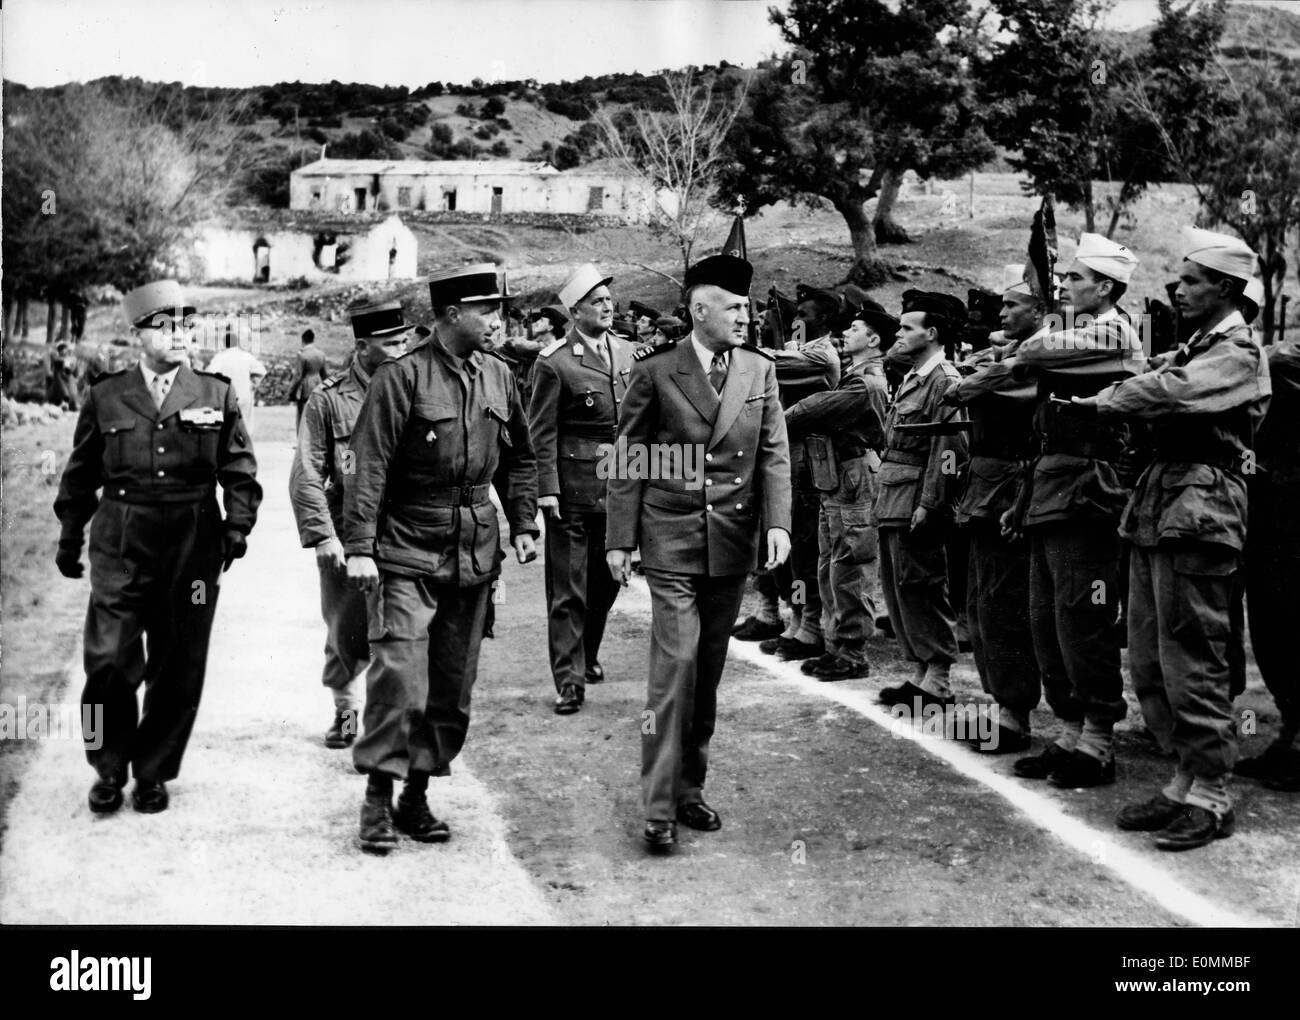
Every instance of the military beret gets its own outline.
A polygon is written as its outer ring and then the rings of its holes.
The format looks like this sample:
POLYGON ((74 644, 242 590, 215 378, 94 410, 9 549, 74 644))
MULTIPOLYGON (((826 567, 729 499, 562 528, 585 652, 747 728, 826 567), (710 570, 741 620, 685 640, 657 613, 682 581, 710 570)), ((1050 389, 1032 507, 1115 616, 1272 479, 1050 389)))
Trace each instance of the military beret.
POLYGON ((753 270, 752 264, 745 260, 731 255, 713 255, 702 260, 687 269, 685 276, 685 286, 687 290, 700 285, 713 285, 736 295, 747 296, 752 282, 753 270))
POLYGON ((904 313, 919 311, 941 316, 952 326, 961 326, 966 322, 967 313, 966 304, 957 297, 939 292, 927 292, 913 289, 904 292, 902 296, 903 305, 902 309, 904 313))

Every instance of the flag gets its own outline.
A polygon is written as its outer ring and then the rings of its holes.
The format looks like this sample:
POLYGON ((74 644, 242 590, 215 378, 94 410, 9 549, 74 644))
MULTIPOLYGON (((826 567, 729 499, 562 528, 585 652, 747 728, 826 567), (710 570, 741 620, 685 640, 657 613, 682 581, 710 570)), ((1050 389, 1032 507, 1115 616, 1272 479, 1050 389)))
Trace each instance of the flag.
POLYGON ((1058 252, 1053 203, 1049 194, 1042 198, 1039 210, 1034 215, 1028 249, 1026 273, 1027 281, 1035 294, 1042 299, 1046 312, 1053 312, 1056 307, 1056 292, 1055 269, 1058 252))
POLYGON ((743 218, 740 214, 736 214, 726 241, 721 251, 722 254, 748 260, 744 229, 743 218))

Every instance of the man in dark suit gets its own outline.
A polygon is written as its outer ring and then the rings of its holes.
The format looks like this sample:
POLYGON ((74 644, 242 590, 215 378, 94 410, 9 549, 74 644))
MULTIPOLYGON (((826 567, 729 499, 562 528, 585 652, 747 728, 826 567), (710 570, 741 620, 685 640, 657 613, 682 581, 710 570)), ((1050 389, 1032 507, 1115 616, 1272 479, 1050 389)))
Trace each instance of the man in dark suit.
POLYGON ((608 485, 607 562, 616 581, 626 584, 633 549, 639 547, 653 602, 647 709, 642 718, 642 788, 647 825, 643 836, 651 849, 666 849, 676 843, 676 821, 706 832, 720 828, 722 820, 703 800, 709 742, 715 726, 717 689, 747 573, 756 567, 760 532, 766 532, 766 569, 772 569, 788 558, 790 546, 790 461, 786 428, 778 397, 775 364, 768 353, 745 344, 752 265, 731 255, 716 255, 689 268, 685 279, 694 332, 678 343, 643 349, 635 357, 628 390, 621 409, 615 463, 608 485))
POLYGON ((296 427, 300 427, 305 407, 315 388, 323 382, 328 367, 326 358, 323 352, 314 346, 315 336, 313 330, 308 329, 301 335, 302 345, 297 357, 298 374, 291 388, 290 397, 296 404, 296 427))
POLYGON ((261 498, 252 446, 230 384, 223 377, 189 369, 192 329, 186 321, 193 313, 176 281, 161 281, 133 290, 124 298, 124 309, 142 351, 139 364, 99 378, 91 387, 81 411, 54 508, 63 528, 55 561, 63 576, 79 579, 85 570, 79 558, 88 522, 91 593, 85 626, 83 706, 103 706, 102 734, 87 734, 87 759, 99 775, 89 794, 90 811, 107 814, 120 808, 129 766, 134 775, 133 806, 145 814, 166 810, 170 799, 165 784, 176 777, 197 715, 221 570, 244 553, 261 498), (218 483, 225 503, 224 520, 215 501, 218 483), (142 682, 145 686, 142 716, 135 692, 142 682))
POLYGON ((548 603, 548 644, 553 677, 558 695, 553 708, 558 715, 576 713, 584 702, 586 685, 605 679, 598 655, 608 613, 619 590, 605 566, 606 480, 598 471, 601 449, 608 449, 615 439, 619 404, 624 400, 631 363, 631 347, 608 330, 613 320, 613 304, 608 285, 612 281, 590 263, 580 266, 559 290, 560 299, 573 317, 573 329, 538 353, 529 408, 529 426, 537 458, 540 508, 546 516, 546 588, 548 603))

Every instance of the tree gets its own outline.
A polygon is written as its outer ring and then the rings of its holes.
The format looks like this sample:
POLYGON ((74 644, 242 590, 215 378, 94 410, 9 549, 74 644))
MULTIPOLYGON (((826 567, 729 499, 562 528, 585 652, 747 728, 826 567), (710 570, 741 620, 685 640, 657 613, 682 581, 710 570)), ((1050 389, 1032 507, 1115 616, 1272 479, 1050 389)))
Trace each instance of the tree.
POLYGON ((481 116, 488 118, 493 118, 498 117, 504 114, 506 110, 506 105, 503 99, 498 95, 492 95, 487 98, 482 107, 481 116))
POLYGON ((1144 116, 1181 180, 1195 188, 1205 222, 1231 228, 1259 254, 1265 297, 1260 316, 1266 343, 1272 342, 1275 326, 1274 303, 1284 271, 1287 233, 1300 225, 1300 89, 1300 63, 1264 49, 1240 53, 1231 60, 1219 58, 1196 73, 1179 78, 1154 72, 1137 78, 1127 97, 1136 112, 1144 116))
MULTIPOLYGON (((646 183, 656 194, 666 193, 667 201, 655 200, 651 207, 651 229, 668 235, 681 253, 684 268, 689 265, 697 238, 714 224, 716 214, 710 205, 725 158, 727 136, 744 102, 744 86, 729 89, 717 75, 699 81, 693 69, 678 73, 665 73, 663 77, 672 108, 666 111, 633 106, 619 123, 603 108, 594 117, 601 139, 603 151, 630 175, 646 183)), ((557 167, 565 148, 556 149, 557 167)))
POLYGON ((1125 54, 1100 29, 1100 19, 1109 6, 1109 0, 992 0, 992 10, 1001 17, 1001 31, 1011 33, 983 66, 983 95, 989 109, 989 131, 998 142, 1010 149, 1009 163, 1029 177, 1028 192, 1041 195, 1049 194, 1084 213, 1086 231, 1095 231, 1096 210, 1092 181, 1110 176, 1106 167, 1115 163, 1118 76, 1126 62, 1125 54))

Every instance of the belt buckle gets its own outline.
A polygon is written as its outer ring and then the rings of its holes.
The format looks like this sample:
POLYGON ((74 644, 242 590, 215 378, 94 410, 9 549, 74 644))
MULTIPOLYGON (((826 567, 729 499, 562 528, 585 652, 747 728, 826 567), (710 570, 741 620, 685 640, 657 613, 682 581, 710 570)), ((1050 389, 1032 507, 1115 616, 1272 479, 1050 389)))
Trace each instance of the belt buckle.
POLYGON ((472 506, 472 487, 458 487, 458 505, 462 507, 468 507, 472 506))

